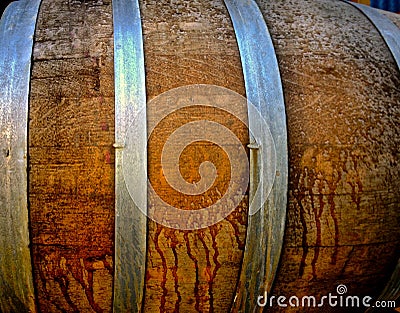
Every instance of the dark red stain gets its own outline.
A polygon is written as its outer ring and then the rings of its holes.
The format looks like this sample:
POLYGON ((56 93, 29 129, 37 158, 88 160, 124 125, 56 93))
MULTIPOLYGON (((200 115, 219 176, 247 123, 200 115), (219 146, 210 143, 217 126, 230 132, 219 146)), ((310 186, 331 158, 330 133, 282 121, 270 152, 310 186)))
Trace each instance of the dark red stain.
POLYGON ((62 293, 66 301, 70 306, 74 313, 79 313, 78 307, 73 303, 68 292, 69 284, 69 280, 66 278, 68 277, 62 276, 61 275, 59 276, 54 277, 54 281, 58 283, 60 287, 62 293))
POLYGON ((297 201, 300 209, 300 221, 303 229, 302 236, 302 242, 303 252, 299 268, 299 276, 302 277, 304 273, 304 269, 306 265, 306 260, 308 252, 307 235, 308 232, 305 217, 306 212, 302 204, 302 199, 303 201, 304 197, 300 197, 297 201))
POLYGON ((46 287, 46 283, 50 280, 54 280, 59 286, 66 303, 70 306, 72 312, 80 312, 76 304, 75 305, 70 296, 70 280, 68 276, 70 275, 82 286, 89 304, 95 313, 101 313, 105 311, 95 302, 94 297, 93 279, 95 270, 94 265, 95 262, 102 262, 105 268, 113 275, 113 270, 111 265, 107 261, 105 256, 98 255, 98 256, 86 258, 82 258, 78 256, 75 258, 71 258, 60 253, 54 253, 51 249, 46 252, 37 254, 42 261, 42 266, 39 267, 39 277, 41 281, 45 299, 58 308, 62 312, 66 310, 56 303, 52 298, 46 287), (49 252, 52 256, 52 264, 46 267, 46 258, 49 252), (65 259, 67 270, 64 269, 59 266, 63 257, 65 259), (84 276, 85 270, 87 273, 87 284, 85 283, 84 276), (83 264, 82 266, 81 260, 83 260, 83 264))
POLYGON ((194 263, 195 268, 196 280, 194 288, 194 294, 196 303, 195 304, 195 308, 197 312, 201 312, 200 307, 200 303, 199 286, 200 282, 199 281, 199 270, 198 261, 192 252, 188 235, 189 233, 190 232, 186 231, 184 233, 184 239, 186 243, 187 252, 189 257, 194 263))
POLYGON ((108 131, 109 129, 109 127, 108 123, 104 122, 101 124, 101 130, 104 131, 108 131))
POLYGON ((218 271, 221 266, 221 265, 218 260, 219 253, 216 240, 216 237, 218 233, 220 227, 219 224, 215 224, 210 227, 210 231, 212 239, 212 246, 214 250, 213 260, 215 265, 213 272, 212 279, 215 279, 216 276, 218 271))
MULTIPOLYGON (((299 267, 299 277, 303 276, 304 272, 304 269, 306 265, 306 260, 308 253, 309 248, 308 245, 307 240, 308 228, 307 230, 306 215, 307 213, 304 207, 302 202, 305 198, 305 179, 306 175, 305 174, 301 182, 299 176, 295 177, 295 179, 294 184, 298 189, 294 191, 294 196, 297 201, 297 204, 299 208, 300 222, 303 230, 302 233, 302 244, 303 251, 302 256, 299 267)), ((305 168, 305 172, 307 175, 308 170, 309 169, 305 168)))
MULTIPOLYGON (((81 276, 82 280, 83 281, 79 281, 84 289, 87 297, 91 306, 95 311, 95 312, 100 313, 104 311, 95 303, 94 298, 93 279, 93 275, 95 270, 93 265, 95 261, 89 260, 84 260, 84 263, 85 269, 88 273, 88 277, 87 278, 88 282, 88 286, 86 286, 81 276)), ((84 271, 80 272, 83 273, 83 272, 84 271)))
POLYGON ((161 232, 163 229, 162 225, 157 224, 156 228, 156 232, 154 240, 155 248, 158 253, 159 253, 162 263, 163 271, 163 275, 161 283, 161 287, 163 291, 160 301, 160 312, 165 312, 166 296, 167 298, 168 292, 168 291, 166 287, 167 277, 167 263, 165 258, 163 254, 163 252, 159 246, 159 239, 161 232))
POLYGON ((110 151, 106 150, 104 153, 105 162, 106 164, 110 164, 112 163, 112 159, 110 151))
POLYGON ((336 264, 339 246, 339 221, 336 214, 336 207, 334 199, 336 190, 338 185, 342 179, 342 171, 347 172, 346 164, 346 160, 338 166, 338 170, 337 171, 338 175, 336 181, 334 181, 328 182, 328 185, 331 192, 328 196, 328 203, 330 210, 330 214, 333 220, 334 224, 334 251, 331 258, 331 263, 332 265, 336 264))
POLYGON ((209 289, 208 287, 209 299, 209 305, 210 303, 209 313, 213 313, 214 312, 214 308, 213 285, 213 274, 211 270, 212 266, 211 267, 210 255, 210 251, 206 243, 204 238, 205 236, 204 230, 200 230, 198 233, 198 237, 199 239, 202 243, 206 257, 206 267, 205 272, 208 283, 209 289))
POLYGON ((174 257, 174 266, 172 269, 172 274, 174 278, 174 287, 177 298, 175 305, 175 309, 174 311, 175 313, 179 313, 179 308, 181 300, 182 300, 181 295, 179 289, 179 281, 177 273, 178 267, 178 257, 176 249, 178 244, 178 239, 176 238, 175 231, 173 230, 172 229, 168 236, 171 240, 171 247, 174 257))
POLYGON ((114 272, 112 264, 109 263, 105 257, 103 260, 102 258, 102 261, 104 265, 104 266, 108 271, 112 277, 114 274, 114 272))
POLYGON ((334 230, 335 228, 334 235, 334 243, 335 241, 334 251, 331 260, 331 264, 336 264, 337 260, 338 251, 339 245, 339 224, 338 219, 336 215, 335 208, 334 196, 333 194, 328 196, 328 201, 330 209, 330 213, 332 218, 334 222, 334 230))
POLYGON ((357 210, 359 211, 360 209, 361 197, 360 193, 362 192, 362 187, 357 183, 359 182, 349 182, 348 184, 351 186, 352 190, 351 196, 352 200, 356 205, 357 210), (357 192, 356 188, 357 184, 359 187, 359 191, 357 192))
POLYGON ((242 217, 246 214, 241 214, 236 211, 234 211, 234 212, 226 217, 226 221, 228 221, 232 227, 234 231, 235 238, 239 249, 244 251, 245 247, 245 237, 242 241, 241 239, 241 234, 238 223, 241 225, 246 225, 247 221, 242 217))
MULTIPOLYGON (((312 210, 315 218, 316 231, 316 235, 314 255, 311 265, 312 265, 313 279, 317 278, 316 270, 316 266, 320 252, 320 248, 322 245, 322 228, 320 219, 326 206, 329 206, 329 212, 333 221, 334 227, 334 238, 333 253, 331 259, 331 264, 336 264, 337 260, 340 240, 339 221, 336 210, 335 198, 337 188, 343 178, 342 173, 348 173, 347 165, 348 155, 335 166, 335 170, 337 174, 336 179, 328 179, 317 181, 316 175, 313 170, 309 171, 306 167, 303 173, 304 180, 297 183, 299 190, 295 195, 300 211, 300 220, 303 230, 302 245, 304 249, 300 265, 299 274, 301 277, 304 273, 304 269, 306 265, 306 260, 309 249, 307 238, 306 211, 302 202, 306 196, 304 193, 304 186, 309 185, 308 194, 310 198, 312 210), (323 186, 324 181, 328 184, 330 194, 324 195, 323 186), (318 197, 315 199, 312 188, 317 182, 318 192, 318 197), (319 209, 315 206, 315 201, 318 201, 318 205, 319 209), (325 197, 328 199, 324 201, 325 197)), ((363 191, 361 180, 357 173, 358 167, 356 156, 352 156, 353 166, 356 176, 352 180, 347 182, 351 187, 351 197, 356 206, 357 210, 360 210, 361 195, 363 191)))
MULTIPOLYGON (((313 279, 317 279, 316 266, 318 259, 322 240, 321 217, 323 213, 325 202, 324 204, 323 197, 324 199, 323 190, 323 181, 318 182, 318 190, 319 210, 315 207, 314 202, 314 198, 311 194, 311 198, 313 210, 315 218, 316 226, 316 239, 315 244, 314 255, 313 259, 311 263, 312 267, 312 271, 313 279)), ((310 190, 310 194, 313 191, 311 190, 310 190)))

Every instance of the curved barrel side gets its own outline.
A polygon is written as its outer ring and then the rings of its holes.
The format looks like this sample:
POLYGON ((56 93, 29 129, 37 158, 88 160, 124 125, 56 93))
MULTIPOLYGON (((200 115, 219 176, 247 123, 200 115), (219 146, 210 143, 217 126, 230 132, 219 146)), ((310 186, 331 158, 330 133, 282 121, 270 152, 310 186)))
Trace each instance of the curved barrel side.
MULTIPOLYGON (((398 147, 400 138, 397 129, 399 114, 399 71, 391 53, 377 30, 359 10, 341 1, 324 1, 300 2, 292 0, 257 0, 271 35, 278 60, 281 74, 288 120, 289 166, 289 193, 283 254, 271 294, 277 296, 322 296, 331 292, 340 284, 347 285, 348 295, 365 295, 377 297, 389 278, 399 256, 399 228, 398 223, 399 193, 399 178, 398 147)), ((280 308, 274 306, 271 311, 279 312, 280 308)))
MULTIPOLYGON (((398 26, 394 22, 389 19, 389 17, 382 14, 377 10, 371 8, 367 6, 349 2, 348 3, 358 8, 374 25, 378 30, 385 41, 395 60, 400 72, 400 30, 398 26)), ((383 291, 379 297, 379 300, 389 301, 392 300, 397 301, 400 297, 400 260, 399 260, 396 268, 388 283, 383 291)), ((367 312, 375 312, 379 310, 374 309, 370 308, 367 312)), ((396 21, 400 22, 400 17, 396 21)))

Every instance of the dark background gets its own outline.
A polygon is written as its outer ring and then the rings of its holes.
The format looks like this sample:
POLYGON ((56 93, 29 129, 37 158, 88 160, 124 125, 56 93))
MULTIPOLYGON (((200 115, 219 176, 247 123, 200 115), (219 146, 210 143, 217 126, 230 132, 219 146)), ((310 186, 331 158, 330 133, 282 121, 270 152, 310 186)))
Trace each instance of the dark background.
POLYGON ((9 4, 14 1, 0 0, 0 16, 1 16, 3 12, 8 5, 9 4))

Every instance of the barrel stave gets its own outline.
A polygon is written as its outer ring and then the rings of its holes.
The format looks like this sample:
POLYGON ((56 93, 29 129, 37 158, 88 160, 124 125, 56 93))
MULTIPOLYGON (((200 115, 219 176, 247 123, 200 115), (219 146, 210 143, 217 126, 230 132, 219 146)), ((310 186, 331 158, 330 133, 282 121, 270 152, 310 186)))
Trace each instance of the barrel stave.
MULTIPOLYGON (((179 312, 198 312, 202 311, 217 312, 228 312, 232 303, 243 253, 247 218, 247 196, 225 220, 206 228, 192 231, 167 228, 151 220, 148 223, 148 236, 147 269, 145 287, 144 312, 179 312)), ((208 84, 226 87, 244 96, 244 82, 238 49, 229 15, 222 1, 166 1, 140 1, 143 26, 147 96, 150 101, 165 91, 182 86, 196 84, 208 84)), ((221 124, 232 123, 228 127, 239 137, 244 147, 248 142, 247 129, 227 116, 199 109, 193 112, 179 111, 188 123, 193 116, 201 116, 207 120, 214 120, 221 124)), ((157 164, 157 157, 162 148, 163 138, 176 121, 166 124, 165 129, 156 129, 153 140, 149 141, 148 156, 150 182, 160 179, 157 164)), ((214 148, 205 142, 203 146, 198 146, 191 155, 183 155, 181 166, 182 175, 193 175, 202 159, 214 148), (187 163, 193 167, 188 169, 187 163)), ((188 207, 199 208, 206 203, 199 198, 194 200, 181 195, 175 202, 179 202, 178 207, 184 209, 188 207)), ((158 111, 158 107, 152 107, 150 102, 147 109, 148 119, 152 120, 158 111)), ((172 191, 161 191, 161 196, 172 200, 172 191)), ((238 112, 240 117, 247 121, 247 113, 244 108, 238 112)), ((204 195, 214 203, 218 197, 213 189, 214 195, 204 195)), ((229 160, 220 169, 225 174, 229 160)), ((149 210, 152 204, 149 200, 149 210)))
POLYGON ((76 311, 95 312, 111 312, 112 306, 114 207, 114 121, 113 40, 111 2, 48 1, 44 0, 40 9, 34 46, 30 96, 29 149, 30 156, 29 179, 29 195, 33 262, 38 308, 42 312, 76 311))

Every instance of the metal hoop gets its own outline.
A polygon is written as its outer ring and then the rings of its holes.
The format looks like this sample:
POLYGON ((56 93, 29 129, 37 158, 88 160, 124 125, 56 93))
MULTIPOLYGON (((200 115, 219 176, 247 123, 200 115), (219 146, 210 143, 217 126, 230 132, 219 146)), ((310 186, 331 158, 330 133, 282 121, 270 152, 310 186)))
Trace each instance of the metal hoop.
POLYGON ((377 29, 386 43, 394 58, 400 71, 400 30, 390 19, 383 15, 377 10, 368 6, 352 2, 344 1, 355 7, 363 13, 372 23, 377 29))
POLYGON ((28 201, 27 196, 28 190, 27 163, 28 109, 31 62, 36 21, 41 0, 25 0, 11 3, 4 13, 0 23, 0 164, 0 312, 35 312, 33 280, 30 251, 28 201))
MULTIPOLYGON (((255 201, 250 198, 250 211, 243 265, 238 290, 233 309, 243 312, 251 312, 255 309, 257 296, 270 291, 277 270, 282 248, 286 214, 287 199, 288 173, 287 131, 284 99, 278 64, 273 45, 265 20, 255 1, 225 0, 225 4, 231 16, 239 47, 244 75, 247 98, 252 104, 256 106, 268 125, 275 143, 276 155, 276 167, 275 180, 271 191, 265 203, 257 201, 256 188, 266 193, 268 174, 270 170, 266 161, 266 150, 262 143, 263 135, 261 131, 251 134, 252 141, 250 145, 251 153, 250 197, 254 197, 255 201)), ((249 113, 249 125, 257 125, 256 117, 249 113)))
POLYGON ((146 254, 146 217, 132 200, 126 187, 123 175, 123 167, 129 167, 129 172, 139 177, 140 183, 137 188, 143 188, 141 201, 147 203, 147 155, 146 144, 147 138, 146 119, 136 119, 138 113, 146 108, 146 96, 144 58, 142 30, 139 5, 138 0, 115 0, 113 4, 114 34, 115 101, 115 155, 116 169, 115 178, 116 188, 115 243, 115 261, 114 294, 113 308, 114 312, 139 312, 142 306, 144 285, 146 254), (142 160, 137 168, 134 168, 133 163, 123 159, 123 150, 128 127, 131 122, 135 122, 136 135, 135 137, 138 142, 136 156, 142 160))

